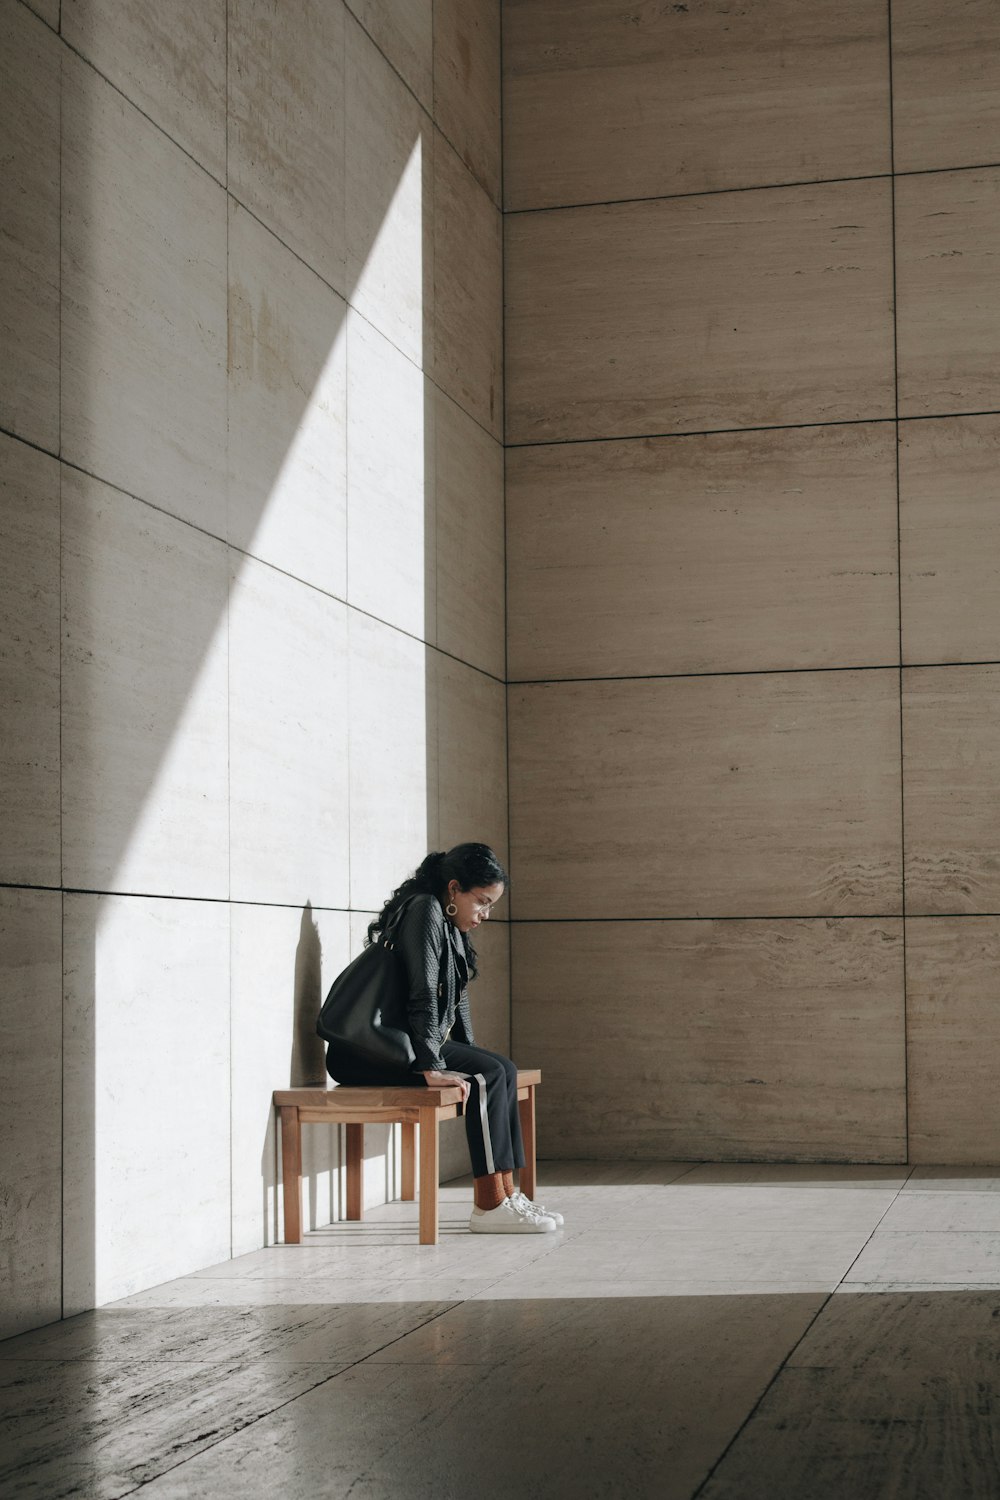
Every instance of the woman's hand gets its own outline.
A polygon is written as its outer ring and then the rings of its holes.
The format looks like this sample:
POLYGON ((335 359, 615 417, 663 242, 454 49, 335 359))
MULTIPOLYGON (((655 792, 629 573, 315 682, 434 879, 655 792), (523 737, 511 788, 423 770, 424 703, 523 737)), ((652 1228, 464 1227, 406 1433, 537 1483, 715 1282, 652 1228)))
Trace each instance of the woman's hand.
POLYGON ((471 1086, 467 1079, 461 1075, 450 1071, 426 1071, 422 1074, 429 1085, 453 1085, 462 1088, 462 1100, 463 1104, 467 1101, 471 1092, 471 1086))

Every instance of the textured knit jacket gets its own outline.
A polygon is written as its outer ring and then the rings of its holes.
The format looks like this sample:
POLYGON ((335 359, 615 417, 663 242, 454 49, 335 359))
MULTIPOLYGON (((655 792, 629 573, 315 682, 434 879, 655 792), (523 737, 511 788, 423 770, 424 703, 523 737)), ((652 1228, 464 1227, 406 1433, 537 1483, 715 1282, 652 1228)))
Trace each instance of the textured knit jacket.
POLYGON ((444 1071, 448 1068, 441 1054, 441 1048, 451 1032, 454 1040, 475 1045, 468 998, 469 964, 464 936, 446 917, 439 901, 432 895, 419 894, 408 899, 392 931, 392 943, 405 968, 408 979, 408 1027, 415 1051, 414 1071, 444 1071))

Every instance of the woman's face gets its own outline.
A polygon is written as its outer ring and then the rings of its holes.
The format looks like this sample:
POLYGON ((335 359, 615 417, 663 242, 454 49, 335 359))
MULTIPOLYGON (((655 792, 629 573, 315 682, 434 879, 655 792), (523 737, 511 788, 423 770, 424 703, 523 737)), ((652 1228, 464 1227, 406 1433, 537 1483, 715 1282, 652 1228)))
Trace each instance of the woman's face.
POLYGON ((449 918, 461 932, 466 933, 473 929, 489 918, 494 905, 499 901, 505 891, 502 883, 484 886, 475 886, 467 891, 461 891, 457 881, 451 880, 448 886, 448 902, 457 908, 457 913, 449 918))

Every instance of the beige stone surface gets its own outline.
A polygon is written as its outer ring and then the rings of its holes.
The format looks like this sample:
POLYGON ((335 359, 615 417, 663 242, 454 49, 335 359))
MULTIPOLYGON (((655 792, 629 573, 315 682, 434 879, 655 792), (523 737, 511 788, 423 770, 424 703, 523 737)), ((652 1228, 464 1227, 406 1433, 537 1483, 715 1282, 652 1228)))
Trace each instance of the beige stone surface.
POLYGON ((219 536, 225 536, 226 398, 226 199, 223 189, 85 63, 68 52, 64 58, 62 220, 62 456, 69 462, 219 536))
POLYGON ((433 843, 437 831, 435 758, 436 714, 425 645, 353 608, 348 614, 350 699, 349 703, 351 907, 377 911, 394 888, 419 865, 433 843))
POLYGON ((65 885, 74 888, 225 898, 229 893, 227 666, 226 598, 228 581, 226 545, 65 466, 62 481, 63 558, 62 749, 63 867, 65 885))
POLYGON ((509 692, 510 775, 513 915, 521 919, 892 914, 900 910, 899 672, 875 670, 591 682, 513 687, 509 692))
POLYGON ((64 948, 64 1311, 68 1315, 186 1273, 225 1257, 230 1249, 230 1119, 229 913, 225 903, 74 894, 65 897, 64 948))
POLYGON ((164 9, 149 0, 130 0, 123 5, 110 0, 62 0, 60 30, 70 47, 91 62, 95 68, 220 182, 226 181, 226 0, 187 0, 164 9))
POLYGON ((50 26, 54 29, 58 29, 59 23, 60 0, 26 0, 26 4, 50 26))
MULTIPOLYGON (((470 1002, 477 1045, 511 1056, 510 931, 510 925, 505 919, 504 902, 499 908, 497 916, 481 926, 472 936, 477 953, 479 972, 470 989, 470 1002)), ((536 1066, 527 1056, 521 1064, 526 1067, 536 1066)))
MULTIPOLYGON (((300 907, 237 905, 231 906, 232 1018, 232 1254, 239 1255, 276 1242, 282 1229, 275 1117, 271 1099, 274 1089, 326 1083, 325 1048, 314 1027, 327 987, 349 960, 349 915, 304 905, 300 907)), ((332 1126, 312 1126, 303 1132, 303 1226, 310 1229, 330 1222, 340 1211, 338 1130, 332 1126)))
POLYGON ((346 596, 347 304, 240 205, 231 203, 229 239, 229 335, 228 539, 234 546, 341 598, 346 596))
POLYGON ((54 453, 59 448, 60 108, 60 44, 45 25, 15 0, 5 0, 0 10, 0 45, 5 61, 5 84, 0 105, 0 152, 4 165, 0 179, 0 337, 5 353, 0 365, 0 426, 54 453))
MULTIPOLYGON (((489 1496, 513 1495, 530 1485, 538 1495, 587 1497, 626 1483, 632 1495, 688 1500, 769 1385, 787 1353, 815 1315, 823 1299, 814 1293, 781 1297, 641 1301, 611 1304, 583 1292, 575 1304, 523 1299, 500 1308, 437 1310, 463 1348, 474 1342, 477 1328, 497 1357, 484 1367, 441 1356, 426 1364, 363 1362, 281 1407, 150 1484, 154 1500, 183 1500, 186 1487, 237 1500, 252 1474, 260 1488, 277 1489, 290 1468, 304 1489, 402 1496, 415 1488, 414 1476, 436 1471, 435 1483, 454 1495, 477 1490, 489 1496), (484 1478, 480 1434, 490 1427, 517 1435, 517 1456, 507 1461, 523 1473, 484 1478), (341 1439, 330 1452, 316 1443, 314 1434, 335 1428, 341 1439), (492 1321, 511 1330, 510 1342, 491 1336, 492 1321), (513 1359, 503 1358, 505 1344, 518 1350, 513 1359)), ((507 1240, 508 1259, 519 1248, 507 1240)))
POLYGON ((494 437, 501 438, 504 394, 503 379, 503 250, 500 212, 439 131, 435 132, 433 194, 434 238, 434 316, 432 373, 437 384, 494 437))
POLYGON ((881 180, 777 188, 750 194, 721 194, 510 216, 506 222, 506 382, 507 440, 517 443, 868 419, 893 415, 891 203, 889 182, 881 180))
MULTIPOLYGON (((968 1293, 893 1292, 881 1286, 882 1296, 837 1296, 827 1303, 702 1489, 705 1500, 770 1500, 777 1496, 809 1496, 811 1500, 839 1500, 847 1494, 868 1500, 891 1496, 924 1497, 952 1494, 971 1500, 989 1500, 995 1483, 990 1442, 982 1412, 983 1394, 992 1390, 995 1356, 996 1294, 968 1293)), ((939 1236, 925 1235, 914 1256, 961 1253, 958 1245, 934 1247, 939 1236)), ((860 1257, 864 1264, 880 1241, 895 1237, 878 1235, 860 1257)))
POLYGON ((895 170, 905 172, 994 163, 1000 158, 1000 13, 991 0, 965 0, 959 5, 942 8, 931 0, 894 0, 892 17, 893 121, 895 170))
POLYGON ((0 878, 3 882, 59 886, 60 880, 60 478, 58 461, 10 437, 0 435, 0 703, 0 773, 3 837, 0 841, 0 878))
POLYGON ((695 5, 652 5, 628 9, 597 0, 508 0, 504 5, 504 104, 506 207, 529 208, 857 176, 888 171, 890 117, 887 13, 867 0, 813 0, 806 8, 792 0, 758 0, 735 9, 721 0, 695 5))
POLYGON ((895 434, 889 423, 516 448, 507 454, 509 677, 525 679, 883 665, 899 660, 895 434))
POLYGON ((345 11, 341 3, 316 5, 309 0, 288 0, 278 8, 267 0, 231 0, 228 19, 229 62, 228 167, 230 192, 338 292, 345 295, 345 148, 344 81, 345 11))
POLYGON ((967 1287, 978 1282, 995 1286, 1000 1280, 1000 1232, 985 1230, 977 1231, 964 1227, 957 1230, 879 1232, 861 1252, 847 1277, 848 1286, 856 1282, 870 1286, 919 1285, 924 1282, 939 1287, 951 1283, 958 1287, 967 1287))
POLYGON ((446 652, 502 679, 505 675, 504 590, 505 527, 504 452, 500 444, 444 393, 433 387, 427 392, 433 426, 434 483, 436 528, 436 644, 446 652))
POLYGON ((347 0, 348 7, 361 23, 379 48, 426 108, 430 109, 432 102, 432 68, 434 8, 433 0, 347 0))
POLYGON ((501 0, 434 0, 434 120, 492 199, 499 205, 501 178, 501 0))
POLYGON ((433 266, 432 128, 422 108, 358 23, 349 18, 346 30, 346 197, 345 217, 349 300, 353 306, 417 364, 423 367, 425 327, 430 330, 433 266))
POLYGON ((347 609, 340 602, 252 559, 232 558, 229 622, 229 785, 231 893, 233 900, 319 906, 347 906, 349 893, 347 609))
POLYGON ((0 1151, 3 1162, 3 1212, 0 1216, 0 1261, 4 1266, 4 1292, 0 1314, 0 1339, 62 1316, 61 1259, 62 1209, 62 1015, 61 990, 62 896, 58 891, 0 890, 0 1019, 4 1041, 0 1057, 0 1151))
POLYGON ((507 867, 507 778, 504 686, 487 675, 434 651, 429 659, 437 708, 437 776, 439 820, 438 834, 439 846, 446 849, 464 841, 482 842, 491 846, 507 867))
POLYGON ((1000 1065, 1000 1029, 996 1015, 996 978, 1000 955, 1000 920, 996 916, 907 919, 907 1008, 909 1103, 909 1160, 918 1163, 994 1163, 1000 1152, 1000 1130, 994 1105, 997 1070, 1000 1065))
POLYGON ((348 595, 349 603, 423 640, 434 631, 434 502, 427 449, 427 383, 419 368, 353 309, 348 320, 348 595))
POLYGON ((1000 334, 1000 304, 994 296, 997 216, 1000 211, 1000 167, 900 177, 895 186, 898 374, 899 410, 904 417, 995 409, 1000 403, 1000 376, 995 350, 1000 334))
POLYGON ((513 1043, 516 1053, 542 1069, 545 1082, 539 1094, 540 1134, 546 1156, 892 1162, 905 1159, 905 1061, 902 921, 570 922, 514 921, 512 932, 513 1043))
POLYGON ((991 415, 905 422, 900 428, 900 534, 903 661, 909 663, 988 661, 1000 657, 1000 511, 996 478, 1000 461, 1000 418, 991 415))
POLYGON ((1000 903, 1000 868, 996 854, 1000 832, 1000 813, 995 792, 1000 752, 1000 667, 987 665, 910 669, 903 672, 903 747, 906 911, 910 914, 996 912, 1000 903))

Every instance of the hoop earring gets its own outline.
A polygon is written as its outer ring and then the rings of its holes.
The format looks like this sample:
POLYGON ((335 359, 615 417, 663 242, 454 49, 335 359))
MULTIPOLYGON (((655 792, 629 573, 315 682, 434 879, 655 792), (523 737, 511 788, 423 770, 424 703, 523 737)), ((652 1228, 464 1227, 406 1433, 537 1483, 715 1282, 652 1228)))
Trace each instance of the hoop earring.
POLYGON ((458 909, 454 901, 450 901, 445 908, 445 912, 447 916, 452 917, 456 916, 458 913, 458 909))

